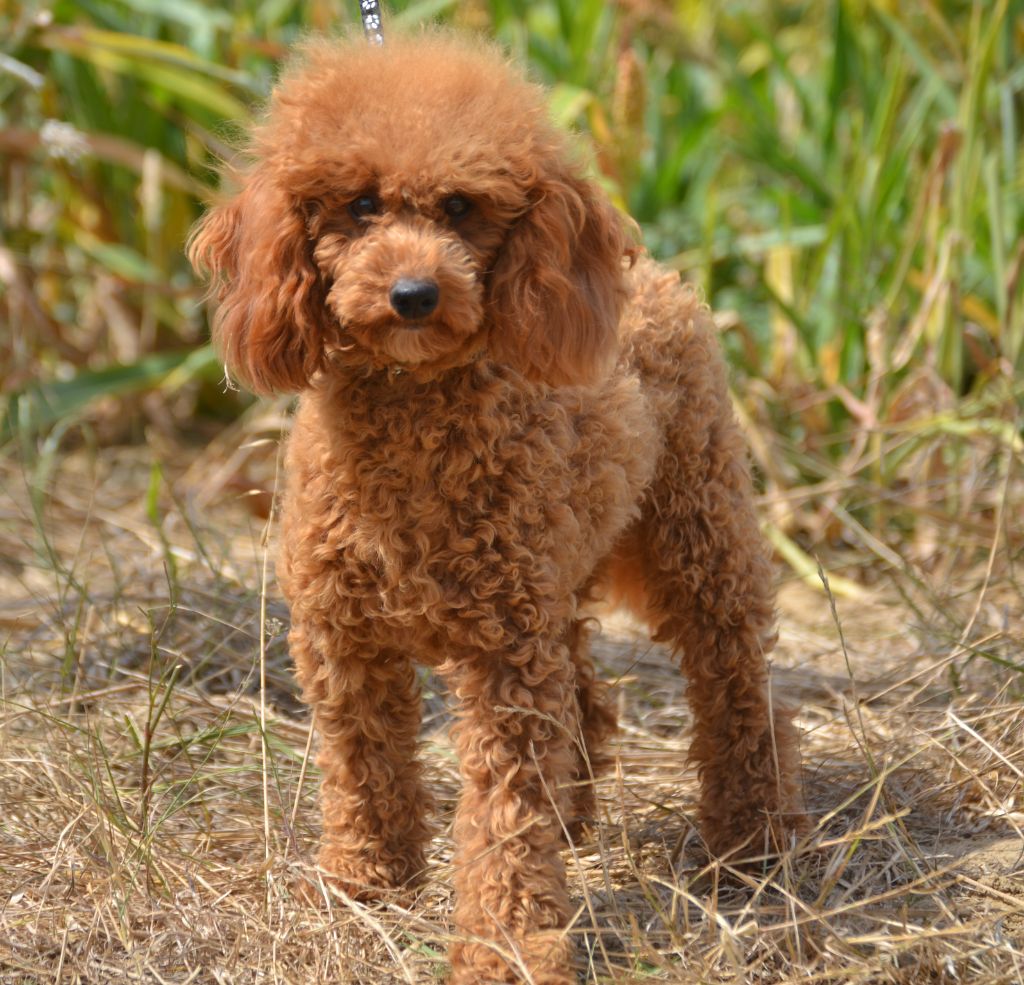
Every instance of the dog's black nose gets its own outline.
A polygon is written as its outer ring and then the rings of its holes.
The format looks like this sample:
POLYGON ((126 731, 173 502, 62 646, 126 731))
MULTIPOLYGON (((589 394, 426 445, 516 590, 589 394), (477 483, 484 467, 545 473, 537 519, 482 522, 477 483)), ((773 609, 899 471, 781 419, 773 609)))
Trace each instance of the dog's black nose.
POLYGON ((390 293, 390 302, 393 308, 404 320, 417 320, 427 317, 437 308, 440 294, 438 284, 433 279, 401 278, 393 286, 390 293))

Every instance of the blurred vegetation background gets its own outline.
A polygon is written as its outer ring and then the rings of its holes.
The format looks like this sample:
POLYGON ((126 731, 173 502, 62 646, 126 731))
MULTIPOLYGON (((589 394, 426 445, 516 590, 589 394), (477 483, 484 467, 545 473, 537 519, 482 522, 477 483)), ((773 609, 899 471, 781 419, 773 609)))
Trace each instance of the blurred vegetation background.
MULTIPOLYGON (((640 222, 650 251, 702 287, 717 312, 735 374, 734 389, 766 493, 768 534, 793 567, 807 574, 809 549, 825 542, 862 548, 867 562, 965 552, 964 561, 984 555, 1016 517, 1024 346, 1024 95, 1024 0, 827 0, 561 0, 388 3, 392 24, 440 19, 498 38, 550 88, 557 119, 590 135, 596 169, 614 198, 640 222)), ((32 456, 42 443, 139 441, 152 432, 204 439, 238 414, 247 398, 223 390, 218 361, 208 348, 202 293, 181 253, 189 229, 215 191, 216 171, 272 86, 276 65, 296 36, 353 23, 356 0, 173 0, 0 1, 0 320, 1 441, 32 456)))

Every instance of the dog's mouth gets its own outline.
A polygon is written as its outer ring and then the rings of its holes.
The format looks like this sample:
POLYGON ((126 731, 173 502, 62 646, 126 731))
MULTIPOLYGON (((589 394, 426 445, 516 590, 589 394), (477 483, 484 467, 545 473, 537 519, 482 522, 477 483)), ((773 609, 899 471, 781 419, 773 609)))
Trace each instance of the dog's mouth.
POLYGON ((343 269, 329 290, 327 300, 343 332, 353 342, 355 359, 361 354, 375 367, 409 367, 453 364, 468 340, 480 332, 484 320, 483 288, 469 264, 451 264, 440 268, 407 270, 388 276, 382 272, 369 276, 365 270, 343 269))
POLYGON ((436 308, 428 314, 412 317, 397 313, 382 290, 371 300, 364 297, 356 304, 356 293, 335 285, 328 295, 328 302, 341 330, 338 349, 345 354, 345 362, 364 362, 376 368, 416 368, 447 367, 461 362, 463 351, 480 349, 470 341, 481 332, 483 322, 482 292, 475 284, 470 291, 445 293, 442 289, 436 308))

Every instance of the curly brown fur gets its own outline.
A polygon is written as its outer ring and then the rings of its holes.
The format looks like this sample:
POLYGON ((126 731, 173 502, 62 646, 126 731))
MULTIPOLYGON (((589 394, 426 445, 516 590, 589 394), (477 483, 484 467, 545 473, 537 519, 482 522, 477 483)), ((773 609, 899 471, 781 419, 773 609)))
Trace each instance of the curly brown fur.
POLYGON ((465 785, 456 820, 456 921, 464 940, 452 953, 453 982, 573 982, 566 931, 571 910, 560 852, 566 828, 593 805, 590 784, 600 742, 615 726, 588 658, 584 607, 601 588, 634 608, 681 657, 695 722, 692 754, 700 769, 702 830, 712 852, 759 851, 799 826, 797 741, 788 714, 773 714, 765 658, 774 641, 770 566, 753 511, 749 476, 709 312, 678 278, 637 255, 620 219, 547 119, 544 96, 492 49, 435 32, 373 48, 354 42, 312 42, 286 72, 253 139, 236 198, 207 213, 189 246, 193 262, 213 275, 219 306, 214 335, 231 369, 257 391, 302 390, 288 453, 279 577, 292 610, 292 656, 320 738, 324 826, 320 866, 349 892, 362 898, 413 883, 422 871, 430 805, 415 758, 419 717, 415 662, 436 667, 458 700, 457 744, 465 785))

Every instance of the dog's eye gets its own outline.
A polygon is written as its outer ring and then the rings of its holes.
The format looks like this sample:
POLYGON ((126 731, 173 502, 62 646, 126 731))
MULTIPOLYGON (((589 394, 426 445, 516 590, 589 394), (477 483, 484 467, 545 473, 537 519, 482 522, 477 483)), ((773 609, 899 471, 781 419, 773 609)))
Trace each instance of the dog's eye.
POLYGON ((375 197, 371 195, 362 195, 350 202, 348 206, 348 210, 351 216, 358 221, 366 218, 379 212, 379 205, 375 197))
POLYGON ((443 200, 442 206, 445 213, 448 217, 454 220, 458 220, 466 216, 472 209, 472 204, 469 199, 461 195, 452 195, 443 200))

